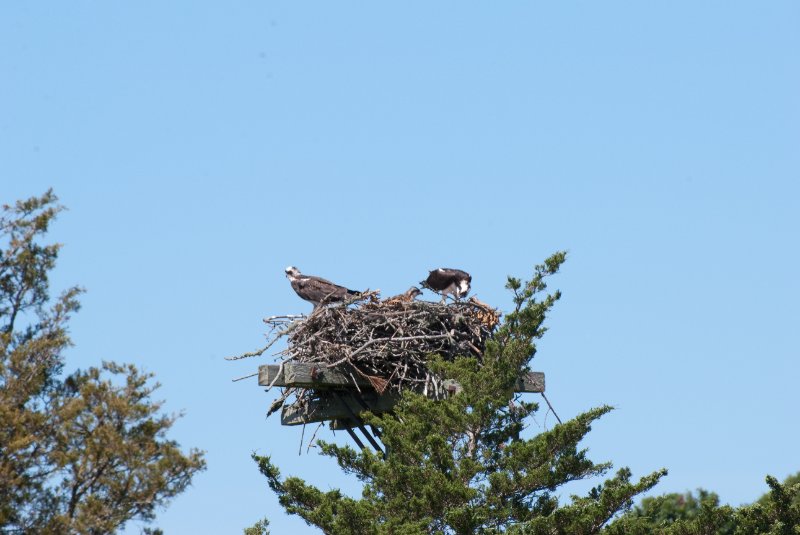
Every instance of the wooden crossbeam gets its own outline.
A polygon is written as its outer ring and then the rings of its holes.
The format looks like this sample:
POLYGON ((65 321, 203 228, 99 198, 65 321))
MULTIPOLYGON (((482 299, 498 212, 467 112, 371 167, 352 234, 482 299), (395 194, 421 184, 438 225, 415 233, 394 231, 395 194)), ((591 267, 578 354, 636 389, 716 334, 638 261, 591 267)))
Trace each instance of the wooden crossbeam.
MULTIPOLYGON (((313 388, 317 397, 302 407, 294 404, 283 407, 281 421, 282 425, 299 425, 316 422, 333 421, 335 426, 342 429, 353 426, 350 422, 352 415, 364 412, 364 404, 373 413, 378 414, 390 411, 400 398, 396 392, 377 393, 366 378, 351 372, 345 367, 331 368, 313 364, 287 362, 282 365, 263 365, 259 367, 259 385, 265 386, 313 388), (363 403, 359 403, 354 396, 358 393, 363 403)), ((528 372, 520 378, 515 387, 516 392, 531 393, 545 392, 545 377, 543 372, 528 372)), ((446 380, 443 385, 446 392, 457 393, 463 388, 454 380, 446 380)))
MULTIPOLYGON (((295 387, 320 389, 333 388, 354 388, 355 385, 372 389, 369 380, 342 367, 336 368, 326 368, 325 366, 306 363, 298 363, 286 362, 283 366, 271 364, 259 366, 258 384, 262 386, 295 387)), ((545 375, 541 372, 528 372, 518 380, 515 388, 516 392, 533 393, 545 392, 545 375)), ((446 387, 450 386, 454 392, 460 391, 461 387, 454 381, 450 380, 445 382, 446 387)))
POLYGON ((371 387, 370 382, 365 378, 343 367, 333 368, 328 368, 324 366, 305 363, 294 363, 288 362, 283 364, 283 370, 280 365, 263 365, 259 367, 259 385, 268 386, 274 382, 274 386, 284 387, 288 386, 310 388, 325 388, 352 387, 355 383, 360 387, 371 387))
MULTIPOLYGON (((310 407, 299 407, 293 404, 282 407, 281 425, 295 425, 332 420, 349 420, 352 413, 359 414, 365 411, 362 406, 350 395, 341 395, 339 399, 327 393, 322 393, 318 399, 314 399, 310 407)), ((379 395, 375 392, 364 392, 362 397, 372 413, 378 414, 390 411, 400 398, 396 393, 379 395)))
POLYGON ((519 378, 515 389, 517 392, 528 393, 541 393, 545 391, 545 374, 542 372, 527 372, 523 377, 519 378))

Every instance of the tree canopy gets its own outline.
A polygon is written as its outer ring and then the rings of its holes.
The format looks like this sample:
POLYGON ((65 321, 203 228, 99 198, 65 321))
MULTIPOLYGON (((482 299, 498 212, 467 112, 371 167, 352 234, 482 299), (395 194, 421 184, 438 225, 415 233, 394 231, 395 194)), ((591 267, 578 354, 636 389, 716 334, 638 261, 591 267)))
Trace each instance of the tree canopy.
POLYGON ((329 534, 445 534, 504 533, 531 534, 557 533, 572 534, 597 533, 613 516, 631 505, 633 497, 653 486, 666 473, 663 469, 632 482, 630 470, 623 468, 585 496, 573 498, 569 503, 561 503, 555 491, 566 483, 608 474, 611 463, 594 463, 578 445, 596 420, 611 410, 609 406, 600 406, 528 439, 526 425, 539 406, 516 395, 513 387, 522 372, 527 371, 536 351, 535 341, 545 333, 544 318, 561 295, 558 291, 546 295, 547 278, 556 273, 567 256, 561 251, 536 267, 529 282, 509 277, 506 287, 512 292, 514 307, 488 343, 480 366, 474 358, 461 358, 449 361, 433 357, 429 366, 443 376, 457 380, 464 388, 459 394, 434 402, 419 394, 406 392, 392 414, 366 416, 367 422, 379 428, 388 453, 386 458, 367 450, 362 451, 321 441, 321 453, 334 458, 344 472, 355 475, 364 485, 361 499, 353 499, 338 490, 323 491, 296 477, 284 478, 268 456, 253 456, 286 511, 329 534))
POLYGON ((766 481, 770 490, 753 504, 736 507, 721 505, 717 494, 700 488, 696 496, 690 492, 683 494, 671 494, 643 499, 641 503, 611 524, 606 531, 611 535, 707 535, 787 535, 800 533, 800 474, 796 474, 779 483, 774 477, 767 476, 766 481))
MULTIPOLYGON (((445 399, 435 401, 407 390, 392 412, 378 416, 364 413, 364 419, 379 430, 388 455, 319 441, 321 454, 333 458, 345 473, 356 476, 362 484, 361 498, 351 498, 337 489, 324 491, 297 477, 284 477, 269 456, 252 455, 285 510, 330 535, 500 534, 565 535, 604 533, 610 535, 787 535, 800 533, 800 475, 792 476, 782 484, 768 475, 769 492, 755 503, 737 508, 721 504, 717 494, 703 490, 693 493, 647 497, 633 508, 634 497, 654 487, 667 470, 660 469, 633 482, 630 470, 623 467, 610 477, 611 462, 595 463, 579 445, 596 421, 613 409, 608 406, 597 407, 533 436, 525 429, 540 407, 514 393, 514 384, 521 373, 528 371, 536 350, 536 341, 547 331, 543 321, 560 296, 560 292, 547 293, 547 279, 557 272, 567 256, 557 252, 536 268, 529 282, 510 277, 506 287, 512 292, 513 308, 486 346, 482 362, 463 357, 451 361, 432 355, 428 366, 440 376, 455 379, 464 389, 445 399), (561 499, 565 483, 599 477, 608 477, 584 495, 561 499)), ((245 533, 267 533, 264 520, 245 533)))
POLYGON ((162 402, 151 398, 158 385, 151 374, 140 372, 135 366, 108 362, 64 375, 64 351, 71 343, 68 333, 69 317, 79 309, 80 287, 71 287, 55 298, 50 297, 49 274, 55 266, 61 245, 40 243, 56 216, 63 210, 51 190, 43 195, 3 206, 0 218, 0 532, 55 534, 71 533, 92 534, 114 533, 131 519, 152 521, 158 508, 186 489, 194 474, 206 467, 202 452, 193 448, 185 453, 166 435, 178 416, 161 414, 162 402))

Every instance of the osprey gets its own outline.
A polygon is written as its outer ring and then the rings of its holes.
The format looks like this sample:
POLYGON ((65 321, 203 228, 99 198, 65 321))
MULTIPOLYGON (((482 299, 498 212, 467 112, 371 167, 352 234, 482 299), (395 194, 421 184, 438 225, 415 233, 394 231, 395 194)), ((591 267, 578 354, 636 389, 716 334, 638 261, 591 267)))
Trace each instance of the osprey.
POLYGON ((418 296, 422 293, 420 289, 414 286, 411 287, 411 288, 402 294, 391 297, 386 300, 388 302, 412 302, 418 296))
POLYGON ((471 275, 464 271, 458 269, 444 268, 440 268, 430 271, 426 280, 419 283, 425 288, 427 288, 442 295, 442 302, 445 302, 447 294, 453 295, 455 299, 459 299, 467 294, 470 289, 471 275))
POLYGON ((294 291, 303 299, 312 303, 315 309, 322 303, 342 301, 350 295, 357 295, 361 292, 354 291, 333 283, 325 279, 314 276, 301 274, 299 270, 294 266, 290 266, 285 269, 286 276, 289 280, 294 291))

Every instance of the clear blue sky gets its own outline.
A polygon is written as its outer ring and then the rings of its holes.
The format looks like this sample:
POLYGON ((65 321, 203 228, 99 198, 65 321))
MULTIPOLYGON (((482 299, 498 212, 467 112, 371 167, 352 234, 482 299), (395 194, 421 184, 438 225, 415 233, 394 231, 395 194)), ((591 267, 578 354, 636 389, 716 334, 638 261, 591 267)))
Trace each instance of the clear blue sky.
POLYGON ((394 2, 8 2, 0 5, 0 195, 4 203, 53 188, 68 207, 51 234, 65 245, 53 282, 56 289, 79 283, 89 290, 73 323, 68 368, 85 367, 109 359, 136 363, 157 375, 168 411, 186 411, 172 434, 183 446, 206 449, 209 469, 156 520, 168 535, 236 533, 266 514, 276 533, 314 533, 300 519, 285 516, 249 457, 251 451, 272 455, 286 473, 356 494, 359 488, 328 459, 298 453, 300 430, 263 417, 272 398, 252 382, 230 382, 267 360, 227 363, 223 357, 261 347, 264 316, 309 311, 291 290, 281 271, 288 263, 353 287, 401 292, 435 266, 446 265, 469 270, 478 297, 506 309, 505 275, 528 276, 533 265, 558 249, 569 249, 569 260, 552 285, 564 291, 534 365, 547 374, 548 394, 563 419, 605 402, 619 408, 596 425, 586 442, 593 459, 631 467, 637 477, 664 466, 671 471, 655 492, 710 488, 732 505, 753 500, 765 490, 764 475, 783 477, 800 470, 798 410, 800 267, 800 5, 796 2, 394 2))

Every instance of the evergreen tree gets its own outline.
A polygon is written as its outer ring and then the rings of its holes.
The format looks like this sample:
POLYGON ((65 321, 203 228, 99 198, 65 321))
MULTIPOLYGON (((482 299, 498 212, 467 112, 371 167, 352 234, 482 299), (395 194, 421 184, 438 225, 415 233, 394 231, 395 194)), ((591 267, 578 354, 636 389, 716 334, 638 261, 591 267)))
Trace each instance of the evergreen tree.
POLYGON ((767 476, 766 481, 771 490, 753 505, 741 507, 736 513, 734 520, 737 535, 741 534, 770 535, 797 535, 800 531, 800 486, 797 476, 791 476, 782 484, 772 476, 767 476))
POLYGON ((158 414, 162 404, 151 397, 158 384, 132 366, 109 362, 63 377, 64 350, 71 345, 66 326, 71 314, 78 310, 79 287, 70 288, 54 300, 50 299, 48 273, 55 267, 60 245, 38 243, 62 208, 51 190, 42 196, 18 202, 13 206, 4 206, 0 220, 0 532, 40 534, 113 534, 130 519, 151 520, 157 508, 187 488, 194 474, 205 467, 202 453, 193 449, 184 455, 177 444, 165 436, 176 417, 158 414))
POLYGON ((733 520, 734 509, 728 506, 720 506, 718 494, 699 489, 696 496, 690 492, 683 494, 673 493, 655 497, 644 498, 640 504, 608 526, 606 533, 612 535, 683 534, 731 535, 735 533, 733 520))
POLYGON ((555 491, 565 483, 603 475, 611 469, 610 463, 593 463, 579 444, 594 422, 612 409, 606 406, 593 409, 528 439, 522 436, 528 421, 538 408, 538 404, 521 400, 513 388, 521 373, 529 370, 529 364, 536 352, 535 341, 545 333, 544 317, 560 297, 560 293, 545 294, 547 277, 556 273, 565 259, 565 253, 557 253, 536 268, 530 282, 509 277, 507 287, 513 294, 514 307, 486 347, 481 365, 470 357, 448 362, 432 357, 431 369, 462 384, 463 392, 436 402, 407 391, 392 414, 366 416, 367 422, 379 428, 389 454, 386 459, 369 451, 356 451, 350 448, 320 441, 321 453, 334 458, 344 472, 355 475, 364 485, 361 499, 352 499, 335 490, 324 492, 296 477, 283 478, 269 457, 252 456, 286 511, 329 534, 540 534, 597 534, 610 519, 630 506, 633 497, 655 485, 666 472, 661 470, 632 483, 630 471, 625 468, 583 497, 575 497, 568 503, 560 503, 555 491))
MULTIPOLYGON (((789 476, 783 481, 782 486, 786 488, 788 491, 797 485, 800 485, 800 472, 799 472, 789 476)), ((772 488, 757 500, 757 503, 764 505, 768 505, 773 497, 773 493, 772 488)), ((800 491, 793 493, 792 503, 795 505, 800 506, 800 491)))
POLYGON ((771 490, 753 504, 736 508, 720 504, 717 494, 700 489, 696 498, 692 493, 680 494, 670 494, 658 497, 645 498, 640 505, 613 522, 606 530, 607 535, 787 535, 800 533, 800 473, 786 479, 782 484, 769 475, 766 479, 771 490))

